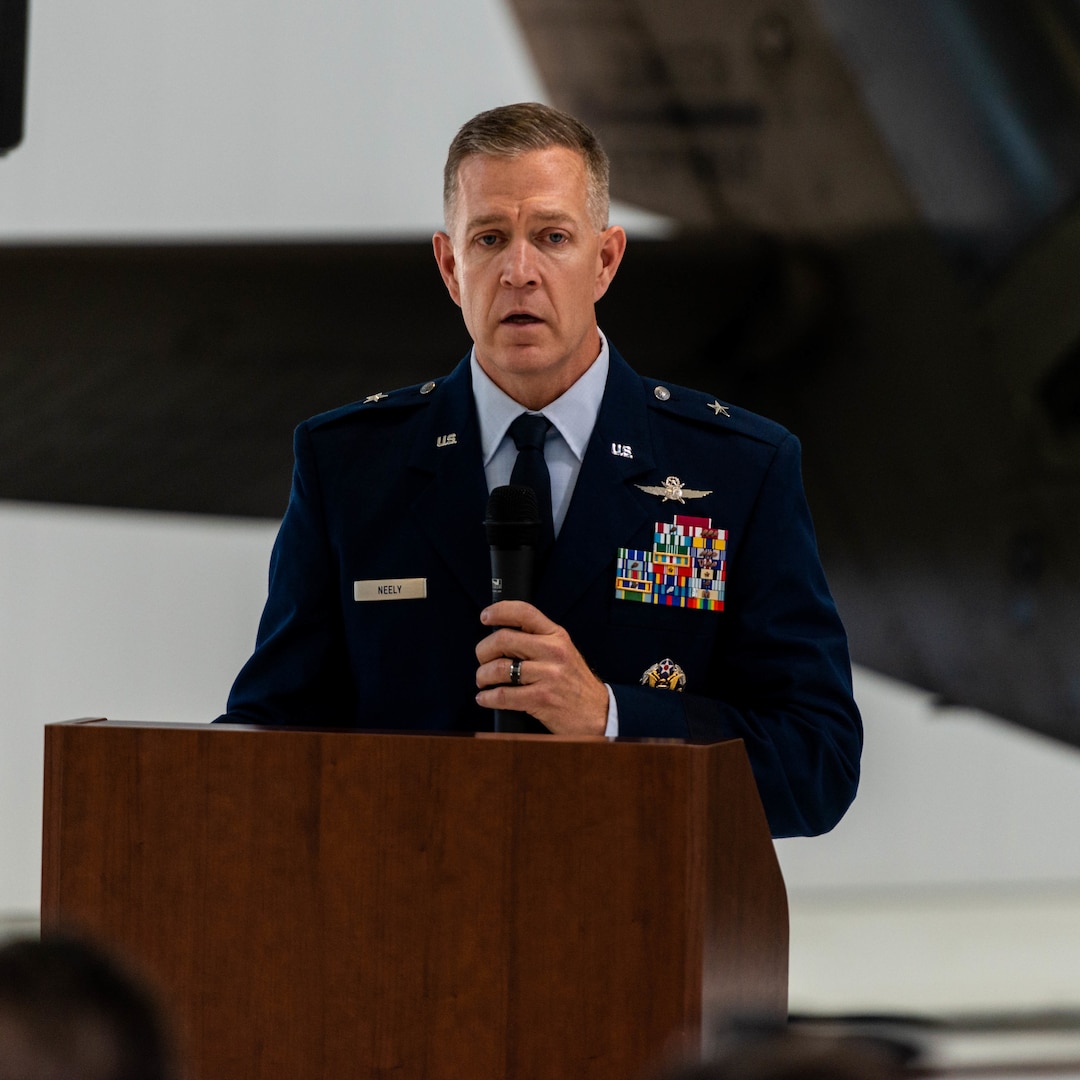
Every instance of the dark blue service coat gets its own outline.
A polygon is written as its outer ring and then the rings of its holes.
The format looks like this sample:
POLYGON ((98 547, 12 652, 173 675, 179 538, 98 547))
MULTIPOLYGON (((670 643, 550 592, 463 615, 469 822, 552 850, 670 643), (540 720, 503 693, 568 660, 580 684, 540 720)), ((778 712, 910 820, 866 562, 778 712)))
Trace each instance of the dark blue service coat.
MULTIPOLYGON (((566 630, 594 671, 614 688, 621 735, 712 739, 743 738, 774 835, 810 835, 830 829, 848 807, 857 787, 862 737, 860 716, 853 700, 846 638, 823 574, 803 490, 798 440, 780 426, 730 405, 721 410, 710 395, 639 377, 613 350, 605 395, 565 521, 533 602, 566 630), (725 601, 722 612, 646 604, 615 598, 616 550, 652 548, 656 522, 673 522, 675 514, 705 518, 727 533, 725 601), (687 682, 682 693, 639 685, 646 668, 668 657, 683 668, 687 682), (678 504, 636 486, 662 486, 669 475, 710 494, 678 504)), ((489 552, 483 526, 487 494, 467 358, 446 379, 373 398, 315 417, 296 429, 293 489, 271 559, 269 591, 254 654, 236 678, 223 722, 382 729, 491 730, 492 714, 475 706, 475 644, 484 633, 478 612, 491 601, 489 552), (357 602, 355 581, 426 579, 426 598, 357 602)))

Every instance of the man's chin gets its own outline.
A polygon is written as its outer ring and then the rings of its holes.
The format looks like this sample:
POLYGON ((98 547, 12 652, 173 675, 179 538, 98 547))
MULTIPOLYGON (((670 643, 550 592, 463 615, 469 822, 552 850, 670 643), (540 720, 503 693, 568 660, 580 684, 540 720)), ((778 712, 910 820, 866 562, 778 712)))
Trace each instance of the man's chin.
POLYGON ((495 367, 510 374, 524 376, 545 371, 555 365, 557 360, 552 350, 537 344, 522 343, 516 344, 504 345, 491 353, 495 367))
POLYGON ((560 366, 562 358, 550 342, 507 341, 503 339, 484 348, 477 347, 477 356, 482 368, 498 383, 500 375, 515 378, 527 378, 541 375, 560 366))
POLYGON ((557 343, 552 342, 550 333, 544 324, 529 324, 522 327, 514 326, 501 326, 484 351, 498 366, 508 368, 521 368, 523 373, 537 367, 542 368, 557 361, 558 355, 557 343))

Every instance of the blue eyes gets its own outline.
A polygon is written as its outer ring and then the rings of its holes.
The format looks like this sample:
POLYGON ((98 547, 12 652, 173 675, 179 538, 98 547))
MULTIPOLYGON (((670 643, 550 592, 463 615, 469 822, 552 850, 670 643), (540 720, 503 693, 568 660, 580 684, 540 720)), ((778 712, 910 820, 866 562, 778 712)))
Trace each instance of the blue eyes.
MULTIPOLYGON (((568 242, 569 238, 568 233, 556 230, 542 234, 541 239, 555 246, 560 246, 568 242)), ((477 237, 476 242, 478 245, 486 248, 493 248, 500 242, 501 238, 498 234, 483 234, 477 237)))

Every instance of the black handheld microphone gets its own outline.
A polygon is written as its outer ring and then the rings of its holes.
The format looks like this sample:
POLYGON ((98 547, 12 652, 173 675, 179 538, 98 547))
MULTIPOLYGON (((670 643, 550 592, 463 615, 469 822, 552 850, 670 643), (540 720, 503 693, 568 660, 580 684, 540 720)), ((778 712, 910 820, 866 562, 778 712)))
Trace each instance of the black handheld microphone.
MULTIPOLYGON (((535 492, 530 487, 507 485, 494 488, 489 497, 484 524, 490 549, 492 582, 492 603, 502 600, 523 600, 531 603, 532 597, 536 547, 539 541, 541 524, 535 492)), ((496 709, 494 713, 494 730, 498 732, 547 732, 543 725, 524 712, 496 709)))
POLYGON ((518 600, 531 601, 532 595, 535 551, 540 535, 540 520, 536 495, 531 487, 507 485, 494 488, 489 497, 484 525, 491 553, 492 589, 492 603, 502 600, 518 600))

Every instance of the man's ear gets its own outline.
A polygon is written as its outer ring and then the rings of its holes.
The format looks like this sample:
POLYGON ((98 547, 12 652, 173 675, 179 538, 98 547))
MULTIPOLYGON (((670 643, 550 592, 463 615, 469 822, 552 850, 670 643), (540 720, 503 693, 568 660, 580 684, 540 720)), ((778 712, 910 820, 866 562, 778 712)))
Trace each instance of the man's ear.
POLYGON ((598 257, 598 270, 594 290, 594 302, 600 299, 606 292, 617 271, 625 252, 627 240, 625 230, 620 226, 610 226, 601 235, 598 257))
POLYGON ((446 232, 435 232, 433 239, 433 250, 444 283, 453 301, 460 307, 461 303, 460 290, 456 275, 456 261, 451 238, 446 232))

